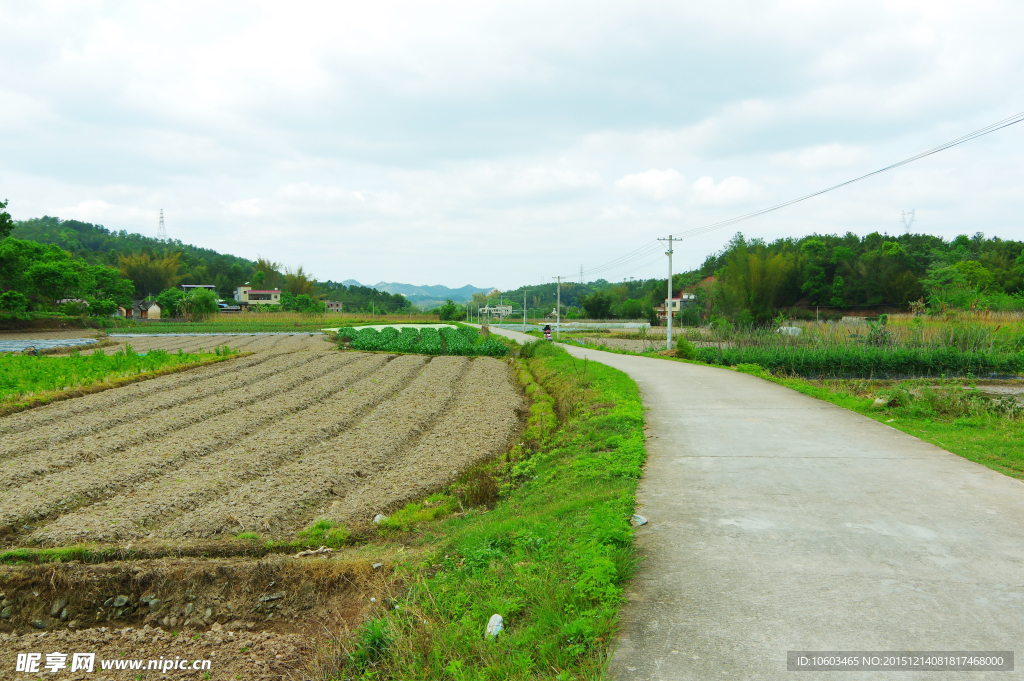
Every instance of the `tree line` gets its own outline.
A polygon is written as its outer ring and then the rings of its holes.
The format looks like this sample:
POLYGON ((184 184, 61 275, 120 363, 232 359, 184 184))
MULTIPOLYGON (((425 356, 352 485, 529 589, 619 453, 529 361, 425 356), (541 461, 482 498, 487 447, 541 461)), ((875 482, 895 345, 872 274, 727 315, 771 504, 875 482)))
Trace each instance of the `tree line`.
MULTIPOLYGON (((950 241, 924 234, 819 235, 774 240, 748 239, 739 233, 719 252, 708 256, 700 268, 673 276, 673 290, 676 295, 684 291, 696 294, 696 304, 682 311, 683 323, 700 323, 716 316, 742 323, 764 323, 778 316, 836 316, 846 312, 881 310, 942 311, 952 309, 1024 310, 1024 242, 985 237, 980 231, 973 236, 961 235, 950 241)), ((664 304, 667 293, 667 278, 623 281, 565 282, 561 284, 562 318, 625 319, 648 319, 657 324, 655 308, 664 304)), ((473 306, 496 302, 500 295, 521 310, 524 291, 527 305, 542 316, 553 312, 557 297, 556 282, 474 296, 473 306)))

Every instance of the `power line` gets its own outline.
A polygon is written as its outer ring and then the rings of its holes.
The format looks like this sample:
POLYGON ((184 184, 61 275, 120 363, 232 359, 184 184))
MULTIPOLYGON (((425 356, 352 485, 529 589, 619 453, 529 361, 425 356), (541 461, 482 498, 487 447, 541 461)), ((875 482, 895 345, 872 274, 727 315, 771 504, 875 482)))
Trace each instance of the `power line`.
MULTIPOLYGON (((1016 114, 935 147, 872 172, 833 186, 763 209, 725 220, 684 231, 676 239, 690 238, 740 223, 821 195, 839 188, 870 178, 991 133, 1014 124, 1024 121, 1024 111, 1016 114)), ((658 241, 652 241, 629 253, 586 271, 588 275, 618 269, 650 255, 659 250, 661 246, 658 241)), ((635 271, 658 260, 656 259, 630 271, 635 271)))
POLYGON ((688 238, 733 225, 815 197, 842 187, 861 181, 932 155, 1017 123, 1024 121, 1024 111, 945 143, 875 171, 847 181, 777 205, 733 218, 683 232, 681 238, 688 238))

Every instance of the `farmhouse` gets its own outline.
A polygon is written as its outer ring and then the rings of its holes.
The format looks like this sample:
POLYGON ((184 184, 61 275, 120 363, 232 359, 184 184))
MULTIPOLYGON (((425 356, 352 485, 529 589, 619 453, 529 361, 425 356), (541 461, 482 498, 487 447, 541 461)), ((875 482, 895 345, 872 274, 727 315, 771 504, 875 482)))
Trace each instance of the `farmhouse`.
POLYGON ((161 318, 161 308, 156 302, 150 301, 141 301, 134 303, 131 309, 132 317, 136 319, 146 319, 157 320, 161 318))
POLYGON ((261 290, 253 289, 248 286, 241 286, 236 289, 234 296, 235 301, 244 307, 251 305, 281 305, 281 291, 277 289, 269 290, 261 290))
MULTIPOLYGON (((671 310, 673 315, 677 314, 681 309, 694 303, 696 299, 696 294, 692 293, 681 293, 671 299, 671 310)), ((659 319, 666 319, 666 302, 656 308, 659 319)))
POLYGON ((327 312, 342 312, 343 308, 343 302, 335 301, 324 301, 326 307, 325 308, 327 312))

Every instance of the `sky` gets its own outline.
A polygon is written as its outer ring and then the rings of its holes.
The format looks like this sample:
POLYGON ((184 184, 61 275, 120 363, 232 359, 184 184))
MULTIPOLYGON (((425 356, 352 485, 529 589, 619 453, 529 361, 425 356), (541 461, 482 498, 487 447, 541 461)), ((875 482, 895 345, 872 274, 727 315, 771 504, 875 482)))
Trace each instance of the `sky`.
MULTIPOLYGON (((622 1, 378 2, 21 2, 0 5, 0 194, 15 220, 50 215, 156 236, 161 207, 170 238, 254 259, 260 256, 311 272, 320 280, 487 286, 509 289, 565 277, 576 280, 664 277, 668 261, 655 241, 794 198, 862 175, 1024 110, 1024 3, 1012 0, 821 0, 681 2, 622 1)), ((1024 123, 882 175, 739 225, 682 241, 674 247, 675 271, 695 268, 739 231, 768 240, 818 233, 903 233, 902 211, 916 210, 913 230, 952 238, 962 233, 1024 239, 1024 123)))

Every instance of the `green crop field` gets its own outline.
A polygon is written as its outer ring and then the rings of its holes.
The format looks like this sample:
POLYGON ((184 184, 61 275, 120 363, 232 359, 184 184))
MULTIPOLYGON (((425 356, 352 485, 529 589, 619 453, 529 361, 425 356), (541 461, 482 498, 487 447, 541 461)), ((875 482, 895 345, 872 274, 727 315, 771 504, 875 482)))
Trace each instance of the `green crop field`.
POLYGON ((143 354, 136 353, 128 344, 123 349, 108 355, 101 348, 85 356, 75 352, 68 356, 30 356, 10 353, 0 355, 0 401, 9 402, 50 393, 85 387, 104 382, 136 376, 160 370, 196 365, 212 358, 225 356, 231 352, 227 349, 217 349, 211 354, 170 353, 163 350, 156 350, 143 354))
POLYGON ((510 346, 498 340, 486 338, 473 328, 461 326, 456 328, 403 328, 387 327, 378 331, 369 327, 359 330, 351 328, 342 328, 338 330, 338 337, 343 343, 347 342, 350 347, 358 350, 412 353, 432 355, 487 356, 500 357, 508 354, 510 346))

